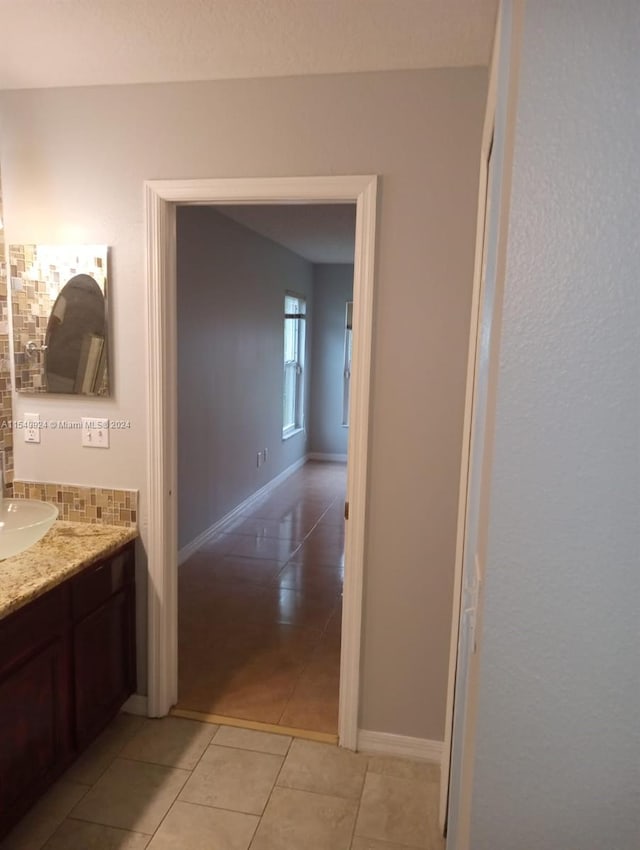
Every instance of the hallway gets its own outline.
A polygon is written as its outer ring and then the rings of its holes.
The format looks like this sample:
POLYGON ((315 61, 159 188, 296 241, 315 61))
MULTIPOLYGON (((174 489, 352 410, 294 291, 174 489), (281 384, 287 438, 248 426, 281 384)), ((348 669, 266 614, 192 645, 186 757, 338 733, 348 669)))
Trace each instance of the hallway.
POLYGON ((220 533, 179 568, 179 709, 337 735, 341 621, 341 602, 344 562, 344 526, 343 513, 346 488, 345 464, 309 462, 265 497, 256 501, 248 512, 231 520, 220 533))

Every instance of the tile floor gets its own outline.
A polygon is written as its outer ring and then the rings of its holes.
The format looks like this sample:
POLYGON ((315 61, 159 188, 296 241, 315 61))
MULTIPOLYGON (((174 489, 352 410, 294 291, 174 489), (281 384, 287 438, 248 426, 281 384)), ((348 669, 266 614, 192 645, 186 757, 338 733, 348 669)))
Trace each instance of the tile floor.
POLYGON ((344 561, 344 530, 343 511, 346 486, 346 468, 343 464, 310 462, 247 511, 226 525, 225 529, 179 568, 179 709, 200 712, 333 734, 337 733, 342 588, 344 561))
POLYGON ((121 713, 100 737, 0 844, 2 850, 231 850, 444 850, 437 826, 439 767, 426 763, 346 752, 335 746, 266 733, 175 718, 149 720, 121 713))

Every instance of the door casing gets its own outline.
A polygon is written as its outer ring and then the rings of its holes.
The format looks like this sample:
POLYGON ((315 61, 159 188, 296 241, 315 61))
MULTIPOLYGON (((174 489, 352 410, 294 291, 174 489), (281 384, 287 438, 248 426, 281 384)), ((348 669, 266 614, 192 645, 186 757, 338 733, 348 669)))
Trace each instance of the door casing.
POLYGON ((177 352, 176 205, 356 203, 356 220, 354 267, 353 350, 351 386, 351 419, 348 443, 347 497, 350 507, 346 533, 339 705, 339 744, 356 750, 358 730, 362 611, 368 456, 371 355, 372 350, 377 177, 373 175, 303 177, 153 180, 145 182, 147 356, 148 470, 148 687, 147 714, 153 717, 166 715, 178 699, 177 562, 177 352))
POLYGON ((447 831, 447 845, 450 850, 468 850, 475 741, 475 722, 479 676, 486 539, 488 520, 488 485, 492 461, 495 405, 495 377, 497 373, 502 313, 502 292, 506 259, 514 123, 522 24, 523 0, 502 0, 499 9, 491 65, 482 146, 473 299, 462 454, 449 676, 441 783, 440 826, 447 831))

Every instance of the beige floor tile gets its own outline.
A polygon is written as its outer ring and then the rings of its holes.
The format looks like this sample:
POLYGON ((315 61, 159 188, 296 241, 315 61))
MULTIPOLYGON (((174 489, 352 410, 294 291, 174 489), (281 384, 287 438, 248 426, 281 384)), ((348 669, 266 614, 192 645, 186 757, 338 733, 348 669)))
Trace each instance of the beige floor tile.
POLYGON ((51 788, 14 828, 6 837, 1 845, 2 850, 40 850, 73 808, 89 790, 88 786, 67 780, 66 777, 57 781, 51 788))
POLYGON ((247 850, 259 821, 258 817, 252 815, 195 805, 184 802, 176 802, 149 845, 149 850, 247 850))
POLYGON ((185 770, 118 758, 113 763, 82 801, 73 809, 72 817, 92 822, 150 834, 155 831, 173 803, 189 775, 185 770))
POLYGON ((337 715, 340 624, 339 610, 343 572, 342 566, 317 566, 318 561, 342 564, 344 523, 315 528, 320 519, 340 518, 344 500, 346 466, 320 463, 307 465, 266 497, 253 502, 244 517, 239 517, 183 565, 179 579, 179 706, 186 709, 275 724, 290 725, 315 731, 337 733, 337 715), (323 634, 337 643, 331 682, 325 666, 306 675, 312 647, 323 634), (285 558, 298 561, 296 545, 305 537, 306 554, 303 564, 289 563, 282 567, 285 558), (283 631, 278 638, 277 628, 295 629, 289 641, 283 631), (263 632, 254 640, 256 629, 263 632))
POLYGON ((223 746, 285 756, 293 739, 288 736, 275 734, 228 726, 220 726, 214 737, 213 742, 216 746, 223 746))
POLYGON ((321 682, 309 682, 302 678, 297 684, 280 717, 279 725, 337 735, 338 729, 338 682, 330 682, 329 686, 324 688, 321 682))
POLYGON ((123 830, 73 819, 67 819, 60 826, 45 845, 43 850, 145 850, 150 839, 148 835, 123 830))
POLYGON ((298 548, 298 544, 286 539, 247 535, 238 540, 230 550, 228 554, 232 557, 241 557, 274 560, 284 563, 290 558, 294 551, 298 548))
POLYGON ((227 525, 224 530, 240 534, 263 538, 273 538, 300 542, 305 536, 309 528, 296 525, 292 522, 260 519, 243 516, 238 516, 227 525))
POLYGON ((229 623, 229 633, 221 635, 217 645, 206 646, 204 636, 202 643, 193 645, 190 652, 184 653, 181 646, 179 677, 179 707, 188 709, 270 723, 278 723, 289 698, 320 636, 319 631, 274 623, 258 625, 229 623))
POLYGON ((338 850, 349 850, 357 806, 357 801, 298 790, 276 787, 273 792, 252 844, 251 850, 338 850))
POLYGON ((213 745, 207 750, 180 794, 180 801, 188 802, 252 814, 262 814, 283 761, 281 756, 213 745))
POLYGON ((263 597, 259 602, 259 608, 262 620, 273 623, 287 624, 302 627, 314 628, 322 633, 338 603, 339 599, 337 594, 322 595, 296 591, 292 589, 274 586, 264 589, 263 597))
POLYGON ((279 786, 348 798, 359 799, 363 786, 367 764, 367 758, 332 745, 297 739, 292 745, 278 780, 279 786))
POLYGON ((340 636, 336 636, 325 634, 321 639, 311 655, 289 698, 279 723, 299 728, 337 734, 338 728, 339 680, 340 666, 340 636))
POLYGON ((217 729, 215 725, 179 718, 166 717, 161 719, 145 719, 143 727, 123 748, 121 757, 192 770, 210 743, 213 736, 217 729))
POLYGON ((355 836, 350 850, 411 850, 407 846, 374 839, 364 838, 355 836))
POLYGON ((281 588, 287 588, 315 595, 332 596, 337 599, 342 592, 343 586, 344 571, 341 567, 321 566, 307 566, 290 562, 282 568, 274 582, 281 588))
POLYGON ((368 766, 370 772, 401 778, 430 782, 440 782, 440 765, 424 761, 384 756, 370 756, 368 766))
POLYGON ((368 772, 366 778, 355 833, 358 837, 364 837, 431 850, 436 850, 442 846, 437 824, 438 783, 408 779, 368 772))
POLYGON ((254 558, 247 558, 234 555, 229 555, 218 559, 211 565, 212 574, 219 580, 224 579, 249 582, 266 585, 271 584, 278 574, 282 567, 282 561, 277 560, 254 558))
POLYGON ((144 718, 121 712, 67 771, 65 778, 85 784, 93 785, 102 775, 129 740, 141 729, 144 723, 144 718))
POLYGON ((193 554, 187 563, 204 559, 209 555, 214 554, 227 554, 240 539, 242 535, 222 532, 217 534, 211 539, 199 550, 193 554))

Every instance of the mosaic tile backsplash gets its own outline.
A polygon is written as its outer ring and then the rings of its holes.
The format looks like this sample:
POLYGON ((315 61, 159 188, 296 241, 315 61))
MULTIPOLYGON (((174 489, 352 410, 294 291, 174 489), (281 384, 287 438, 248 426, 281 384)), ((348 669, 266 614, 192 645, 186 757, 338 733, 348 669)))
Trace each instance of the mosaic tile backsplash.
POLYGON ((51 502, 59 507, 59 519, 63 520, 128 527, 136 527, 138 512, 138 491, 91 487, 84 487, 75 485, 21 481, 13 481, 13 493, 15 498, 25 498, 51 502))
MULTIPOLYGON (((4 234, 4 230, 0 228, 0 455, 4 455, 5 473, 5 491, 7 495, 11 495, 11 483, 13 479, 13 435, 10 426, 12 419, 12 398, 8 320, 7 267, 4 234)), ((0 182, 0 221, 3 221, 2 198, 2 188, 0 182)))

